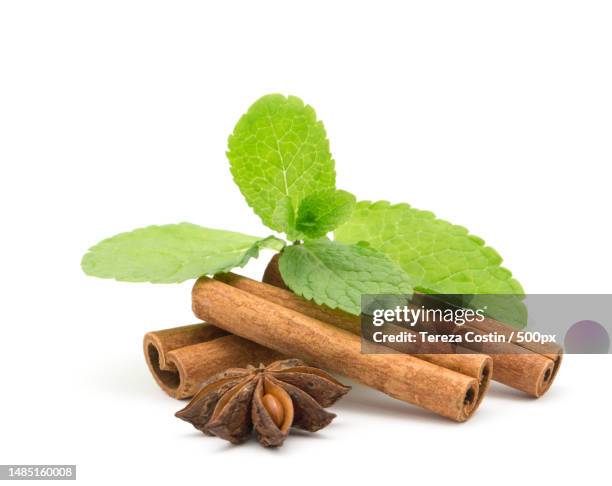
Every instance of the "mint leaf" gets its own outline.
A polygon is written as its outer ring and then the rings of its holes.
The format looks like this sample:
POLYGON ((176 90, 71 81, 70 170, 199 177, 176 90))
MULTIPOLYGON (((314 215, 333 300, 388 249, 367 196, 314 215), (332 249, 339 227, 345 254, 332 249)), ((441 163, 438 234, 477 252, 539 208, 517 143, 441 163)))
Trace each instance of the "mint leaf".
POLYGON ((522 328, 527 325, 528 317, 528 309, 523 301, 524 297, 522 294, 475 294, 467 297, 469 300, 465 306, 475 309, 483 309, 486 315, 499 321, 513 326, 517 328, 522 328))
POLYGON ((392 205, 385 201, 374 202, 364 201, 358 203, 349 221, 335 231, 335 240, 345 243, 354 243, 364 240, 393 259, 408 273, 416 279, 416 286, 428 291, 445 294, 523 294, 522 286, 512 277, 511 272, 501 266, 502 259, 496 251, 490 247, 485 246, 483 240, 468 233, 467 229, 436 218, 433 213, 415 209, 406 204, 392 205))
POLYGON ((347 245, 327 240, 317 240, 307 241, 303 244, 286 247, 280 256, 279 267, 283 280, 289 288, 299 295, 332 308, 338 308, 356 315, 360 314, 361 294, 412 294, 411 278, 396 264, 380 252, 360 245, 347 245))
POLYGON ((338 190, 328 190, 326 191, 319 191, 306 196, 301 202, 299 207, 295 226, 298 231, 311 238, 317 238, 325 235, 346 221, 350 216, 354 208, 356 200, 354 196, 346 191, 338 190))
POLYGON ((229 138, 227 156, 229 160, 233 177, 249 205, 267 226, 277 231, 284 231, 287 223, 279 220, 277 207, 288 197, 294 209, 298 207, 301 200, 309 194, 319 190, 330 190, 335 188, 335 170, 324 126, 316 117, 315 111, 296 97, 273 94, 262 97, 256 101, 240 119, 229 138))
POLYGON ((349 221, 335 231, 334 236, 337 241, 348 243, 366 241, 398 263, 415 281, 415 288, 426 293, 451 294, 464 294, 470 301, 463 304, 475 308, 485 308, 488 316, 519 327, 526 325, 527 311, 523 301, 523 290, 518 281, 513 278, 510 271, 501 266, 502 259, 495 250, 484 245, 483 240, 471 234, 464 228, 436 218, 433 213, 415 209, 406 204, 391 205, 385 201, 374 202, 364 201, 358 203, 349 221), (478 295, 474 294, 499 294, 495 295, 478 295))
POLYGON ((284 197, 279 202, 276 207, 272 216, 272 220, 276 226, 278 224, 278 231, 286 233, 287 239, 292 241, 304 239, 304 235, 296 229, 296 215, 290 198, 284 197))
POLYGON ((210 274, 228 271, 235 267, 244 266, 250 258, 258 256, 260 249, 267 248, 278 250, 283 248, 284 242, 272 236, 264 239, 234 232, 206 228, 188 223, 151 226, 120 234, 104 240, 93 247, 84 255, 81 264, 83 270, 87 275, 133 282, 176 283, 210 274))

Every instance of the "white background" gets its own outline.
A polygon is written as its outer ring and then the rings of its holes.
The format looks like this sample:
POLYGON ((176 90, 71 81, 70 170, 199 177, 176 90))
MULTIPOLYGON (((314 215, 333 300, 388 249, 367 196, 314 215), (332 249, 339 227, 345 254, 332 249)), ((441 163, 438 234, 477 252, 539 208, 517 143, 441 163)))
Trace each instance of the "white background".
MULTIPOLYGON (((458 425, 359 386, 333 409, 339 418, 320 434, 291 437, 281 450, 264 450, 253 442, 237 447, 203 436, 172 414, 183 405, 163 395, 149 375, 140 351, 145 331, 194 322, 189 301, 190 283, 168 287, 87 279, 78 268, 83 251, 102 238, 143 225, 185 221, 259 235, 268 234, 232 182, 224 152, 233 124, 256 98, 271 91, 297 95, 314 106, 326 126, 337 165, 338 185, 365 199, 404 201, 468 228, 498 250, 528 293, 611 293, 610 166, 612 159, 612 5, 606 1, 422 2, 245 1, 241 2, 25 1, 0 2, 0 93, 1 315, 0 463, 77 464, 80 483, 107 484, 119 475, 125 484, 272 484, 335 484, 360 480, 380 484, 474 484, 602 480, 609 456, 610 357, 568 356, 551 392, 537 402, 500 385, 494 386, 478 413, 467 423, 458 425)), ((249 275, 260 276, 265 258, 245 269, 249 275)))

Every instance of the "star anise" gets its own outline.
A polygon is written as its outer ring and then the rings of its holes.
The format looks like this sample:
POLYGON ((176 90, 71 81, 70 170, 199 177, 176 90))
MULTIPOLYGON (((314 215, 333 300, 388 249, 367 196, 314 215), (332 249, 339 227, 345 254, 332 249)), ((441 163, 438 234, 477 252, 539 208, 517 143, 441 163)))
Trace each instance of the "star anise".
POLYGON ((350 387, 344 385, 322 370, 307 366, 299 360, 289 359, 257 367, 231 368, 210 378, 185 408, 176 413, 177 417, 191 423, 194 427, 208 435, 214 435, 236 444, 246 441, 254 428, 259 442, 265 446, 281 446, 292 426, 312 432, 319 430, 331 422, 336 415, 325 410, 349 391, 350 387))

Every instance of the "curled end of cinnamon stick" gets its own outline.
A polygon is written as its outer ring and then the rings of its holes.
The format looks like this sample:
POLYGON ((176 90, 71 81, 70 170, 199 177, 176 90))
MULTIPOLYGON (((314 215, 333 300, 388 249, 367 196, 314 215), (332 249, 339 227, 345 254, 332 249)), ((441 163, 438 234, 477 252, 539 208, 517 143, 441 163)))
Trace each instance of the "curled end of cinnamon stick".
POLYGON ((478 392, 476 408, 480 405, 489 388, 493 373, 493 360, 488 356, 487 359, 483 360, 478 376, 479 377, 478 392))
POLYGON ((143 344, 145 359, 148 367, 158 385, 170 396, 177 399, 181 399, 190 396, 185 390, 185 381, 181 375, 180 369, 176 365, 166 358, 163 346, 158 336, 153 333, 149 333, 145 335, 143 344))
POLYGON ((458 416, 458 421, 462 422, 465 421, 471 417, 478 407, 485 393, 480 393, 478 383, 474 381, 467 389, 463 398, 463 403, 461 409, 461 414, 459 418, 458 416))
POLYGON ((268 363, 281 358, 281 354, 230 334, 212 325, 203 323, 194 325, 180 327, 147 333, 144 337, 143 344, 145 360, 150 371, 160 388, 171 397, 178 399, 188 398, 194 395, 209 377, 230 367, 241 367, 255 363, 268 363))
POLYGON ((553 366, 552 375, 550 379, 549 388, 552 383, 556 377, 560 368, 562 361, 563 357, 563 353, 561 349, 559 348, 560 349, 558 353, 549 357, 553 360, 553 366))
POLYGON ((144 335, 143 344, 144 355, 149 370, 158 384, 169 396, 179 399, 190 397, 197 391, 198 380, 203 378, 197 373, 190 372, 185 368, 190 366, 192 360, 186 359, 192 357, 195 353, 186 351, 198 349, 193 347, 227 335, 227 332, 210 325, 201 323, 163 330, 150 332, 144 335))
POLYGON ((555 376, 558 369, 558 365, 560 362, 560 358, 558 361, 548 360, 547 365, 543 368, 540 376, 538 380, 536 390, 534 396, 537 398, 541 397, 551 386, 555 376))

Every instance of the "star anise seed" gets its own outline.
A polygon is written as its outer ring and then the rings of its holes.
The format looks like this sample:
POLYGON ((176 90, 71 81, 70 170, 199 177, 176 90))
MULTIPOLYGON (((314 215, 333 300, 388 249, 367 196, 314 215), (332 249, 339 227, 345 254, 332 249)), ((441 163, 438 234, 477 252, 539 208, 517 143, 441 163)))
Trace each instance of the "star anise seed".
POLYGON ((323 408, 329 407, 349 391, 350 387, 343 385, 324 371, 304 365, 300 360, 291 359, 276 362, 266 366, 229 369, 210 378, 185 408, 176 413, 177 417, 191 423, 194 427, 208 435, 214 435, 236 444, 245 441, 254 429, 259 442, 265 446, 281 446, 292 426, 313 432, 327 426, 336 416, 323 408))

